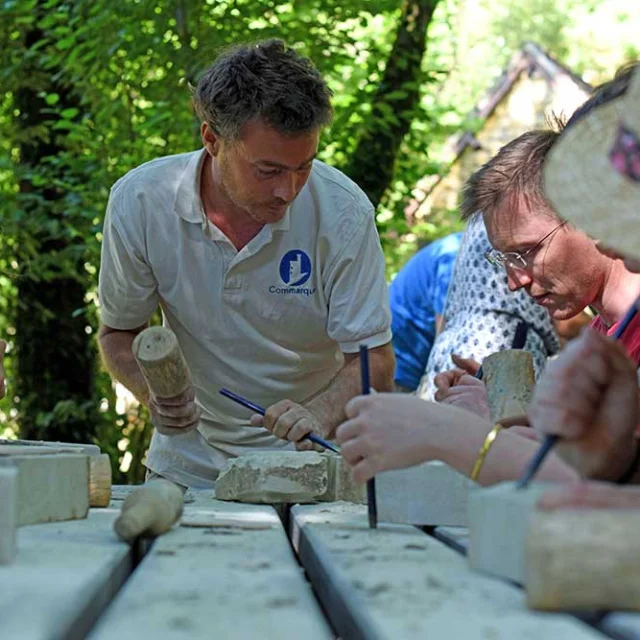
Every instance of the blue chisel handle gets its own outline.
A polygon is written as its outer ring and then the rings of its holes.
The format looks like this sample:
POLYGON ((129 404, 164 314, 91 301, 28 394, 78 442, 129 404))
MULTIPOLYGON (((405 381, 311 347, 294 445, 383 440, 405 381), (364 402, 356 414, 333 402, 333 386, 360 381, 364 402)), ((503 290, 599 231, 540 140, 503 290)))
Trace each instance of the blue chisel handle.
MULTIPOLYGON (((370 375, 368 351, 368 346, 361 344, 359 350, 360 369, 362 388, 362 395, 369 395, 371 390, 370 381, 370 375)), ((376 493, 375 476, 367 481, 367 496, 368 514, 369 528, 377 528, 378 517, 377 516, 377 506, 376 493)))

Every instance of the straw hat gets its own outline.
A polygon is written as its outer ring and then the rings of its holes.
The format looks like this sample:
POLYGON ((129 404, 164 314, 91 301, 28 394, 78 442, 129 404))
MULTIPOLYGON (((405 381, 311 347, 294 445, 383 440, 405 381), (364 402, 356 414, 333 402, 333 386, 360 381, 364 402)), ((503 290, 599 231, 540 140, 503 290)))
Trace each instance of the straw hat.
POLYGON ((545 193, 558 215, 580 228, 606 246, 629 257, 640 258, 640 68, 633 72, 627 91, 620 97, 598 107, 564 131, 553 146, 545 163, 543 175, 545 193))

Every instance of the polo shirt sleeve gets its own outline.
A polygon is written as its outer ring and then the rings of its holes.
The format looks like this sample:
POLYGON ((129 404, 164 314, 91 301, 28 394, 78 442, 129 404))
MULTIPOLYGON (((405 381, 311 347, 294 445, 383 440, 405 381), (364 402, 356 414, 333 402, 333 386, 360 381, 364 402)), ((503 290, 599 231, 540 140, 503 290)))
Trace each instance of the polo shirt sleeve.
POLYGON ((341 234, 341 246, 334 261, 329 265, 324 285, 329 303, 329 311, 327 328, 329 337, 336 341, 343 353, 354 353, 358 351, 360 344, 366 344, 371 349, 391 342, 391 318, 388 289, 385 278, 385 263, 376 227, 373 208, 369 204, 367 209, 360 211, 352 228, 345 234, 341 234))
POLYGON ((114 329, 127 330, 134 329, 148 322, 159 303, 160 298, 157 289, 157 282, 141 248, 144 244, 141 234, 136 231, 130 221, 135 215, 135 211, 130 211, 127 222, 118 208, 112 191, 104 223, 99 283, 100 316, 103 324, 114 329))

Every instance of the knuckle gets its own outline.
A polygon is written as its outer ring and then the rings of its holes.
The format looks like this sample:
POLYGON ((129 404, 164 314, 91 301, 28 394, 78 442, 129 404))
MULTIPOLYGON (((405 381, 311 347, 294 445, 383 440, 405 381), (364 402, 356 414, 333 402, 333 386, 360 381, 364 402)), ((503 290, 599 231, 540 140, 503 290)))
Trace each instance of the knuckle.
POLYGON ((269 407, 265 413, 263 421, 265 427, 270 430, 273 430, 278 422, 280 416, 280 412, 273 407, 269 407))
POLYGON ((290 427, 281 421, 279 419, 274 426, 272 431, 278 438, 285 439, 290 429, 290 427))

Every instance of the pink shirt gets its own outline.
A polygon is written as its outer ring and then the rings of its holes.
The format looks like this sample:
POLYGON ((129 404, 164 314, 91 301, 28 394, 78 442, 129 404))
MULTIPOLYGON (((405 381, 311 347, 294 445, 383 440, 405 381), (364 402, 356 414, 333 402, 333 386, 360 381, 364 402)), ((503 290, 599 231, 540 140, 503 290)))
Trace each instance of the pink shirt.
MULTIPOLYGON (((640 365, 640 313, 638 313, 628 326, 619 340, 620 343, 624 345, 631 359, 638 365, 640 365)), ((608 328, 599 315, 588 325, 593 329, 600 333, 612 337, 620 323, 616 323, 608 328)))

